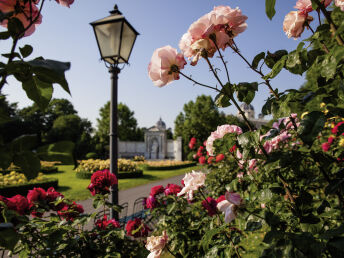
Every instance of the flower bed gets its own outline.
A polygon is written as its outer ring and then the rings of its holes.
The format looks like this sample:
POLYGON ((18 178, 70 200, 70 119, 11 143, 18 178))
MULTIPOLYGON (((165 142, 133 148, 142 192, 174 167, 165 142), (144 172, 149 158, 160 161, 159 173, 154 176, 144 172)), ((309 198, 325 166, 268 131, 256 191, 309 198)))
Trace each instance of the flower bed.
MULTIPOLYGON (((88 160, 83 160, 79 162, 79 166, 76 170, 76 176, 77 178, 86 179, 90 179, 93 173, 100 170, 104 170, 105 169, 110 170, 110 160, 90 159, 88 160)), ((133 178, 140 177, 144 174, 143 173, 142 169, 139 169, 137 164, 134 162, 130 160, 124 159, 118 159, 118 168, 119 172, 118 177, 119 179, 128 178, 133 178)))
POLYGON ((44 177, 43 173, 40 172, 38 176, 34 179, 28 180, 23 173, 21 173, 14 171, 7 173, 0 173, 0 195, 3 195, 7 197, 12 196, 16 194, 26 194, 28 190, 34 187, 41 187, 46 189, 52 186, 56 188, 58 185, 58 179, 49 179, 44 177))
MULTIPOLYGON (((131 178, 135 178, 143 176, 143 170, 138 170, 134 172, 131 172, 119 171, 118 176, 119 179, 131 178)), ((86 171, 81 171, 76 173, 76 177, 82 179, 91 179, 93 173, 86 171)))
POLYGON ((58 186, 58 180, 56 179, 46 179, 43 181, 37 182, 28 182, 24 184, 16 185, 12 185, 0 186, 0 195, 7 197, 11 197, 18 194, 23 195, 27 195, 28 191, 34 188, 35 187, 39 187, 45 189, 45 190, 51 187, 57 188, 58 186))
POLYGON ((41 161, 41 172, 45 174, 55 173, 58 172, 58 167, 55 165, 60 164, 61 164, 61 162, 51 161, 53 162, 45 161, 41 161))
POLYGON ((169 161, 147 161, 141 165, 140 165, 142 169, 147 170, 171 170, 184 168, 194 166, 196 165, 196 162, 188 161, 173 161, 167 160, 169 161))

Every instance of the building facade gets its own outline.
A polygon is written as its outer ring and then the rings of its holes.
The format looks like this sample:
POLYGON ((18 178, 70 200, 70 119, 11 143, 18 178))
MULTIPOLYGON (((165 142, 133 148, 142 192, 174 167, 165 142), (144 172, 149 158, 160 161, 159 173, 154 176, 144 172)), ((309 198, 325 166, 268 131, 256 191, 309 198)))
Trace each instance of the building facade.
POLYGON ((153 160, 170 159, 175 160, 182 160, 182 141, 181 136, 174 140, 167 139, 167 131, 165 122, 160 118, 156 125, 149 128, 145 133, 144 138, 144 142, 119 141, 118 149, 119 151, 118 156, 121 158, 132 158, 135 156, 143 156, 146 158, 144 159, 153 160))

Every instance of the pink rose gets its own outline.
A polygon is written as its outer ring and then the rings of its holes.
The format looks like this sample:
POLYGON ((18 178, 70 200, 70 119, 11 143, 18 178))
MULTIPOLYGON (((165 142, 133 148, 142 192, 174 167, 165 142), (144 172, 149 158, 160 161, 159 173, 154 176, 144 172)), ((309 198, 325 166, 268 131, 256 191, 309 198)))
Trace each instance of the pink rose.
POLYGON ((66 7, 70 7, 71 4, 73 4, 74 0, 54 0, 61 5, 66 7))
POLYGON ((335 5, 341 9, 341 11, 344 11, 344 0, 335 0, 335 5))
POLYGON ((297 11, 292 11, 286 15, 283 24, 283 29, 286 34, 288 38, 292 37, 296 39, 301 36, 302 32, 303 32, 306 25, 314 19, 312 17, 297 11))
POLYGON ((179 46, 185 56, 189 58, 194 57, 191 64, 193 65, 197 64, 203 50, 207 52, 208 57, 212 57, 217 50, 216 46, 210 36, 215 34, 217 47, 224 50, 229 44, 232 44, 232 39, 246 29, 247 25, 245 22, 247 17, 242 14, 240 8, 232 9, 228 6, 217 6, 209 13, 204 15, 191 25, 186 33, 182 37, 180 41, 179 46))
POLYGON ((181 196, 182 195, 187 194, 187 198, 188 200, 192 200, 193 198, 193 192, 197 190, 204 185, 206 177, 206 174, 205 174, 201 172, 192 171, 191 173, 186 173, 186 174, 183 179, 185 185, 181 191, 177 194, 177 196, 181 196))
POLYGON ((163 231, 163 235, 161 236, 151 236, 147 238, 146 249, 150 251, 150 254, 146 257, 151 258, 159 258, 168 240, 168 235, 167 237, 166 231, 163 231))
MULTIPOLYGON (((0 11, 6 13, 10 12, 14 12, 16 13, 10 18, 16 18, 20 20, 26 30, 24 36, 30 36, 35 30, 36 26, 38 26, 42 21, 42 16, 43 15, 39 14, 39 10, 35 3, 37 3, 40 1, 33 1, 30 6, 29 2, 25 3, 25 4, 21 1, 18 2, 22 11, 20 12, 15 12, 15 7, 17 2, 16 0, 0 0, 0 11), (32 17, 32 20, 35 20, 31 26, 30 24, 31 22, 30 17, 32 17), (32 10, 32 15, 31 13, 32 10)), ((1 26, 6 27, 7 27, 8 22, 7 18, 0 23, 1 26)))
POLYGON ((240 194, 233 192, 226 192, 225 197, 228 201, 235 205, 239 206, 243 201, 240 195, 240 194))
POLYGON ((174 80, 179 80, 179 73, 174 70, 172 72, 172 67, 178 68, 178 70, 183 69, 186 62, 182 54, 178 53, 176 49, 170 46, 166 46, 161 48, 156 49, 153 54, 150 62, 148 66, 148 74, 150 78, 156 86, 161 87, 166 85, 174 80))
MULTIPOLYGON (((306 14, 312 11, 313 11, 312 6, 311 0, 298 0, 295 6, 293 7, 295 8, 302 12, 302 13, 306 14)), ((322 0, 321 2, 327 7, 332 1, 333 0, 322 0)))
POLYGON ((224 125, 218 126, 216 131, 212 132, 210 136, 208 138, 206 144, 206 148, 209 154, 209 155, 213 156, 214 154, 213 143, 216 139, 220 139, 223 138, 224 135, 230 133, 242 134, 242 129, 239 127, 235 125, 230 125, 226 124, 224 125))

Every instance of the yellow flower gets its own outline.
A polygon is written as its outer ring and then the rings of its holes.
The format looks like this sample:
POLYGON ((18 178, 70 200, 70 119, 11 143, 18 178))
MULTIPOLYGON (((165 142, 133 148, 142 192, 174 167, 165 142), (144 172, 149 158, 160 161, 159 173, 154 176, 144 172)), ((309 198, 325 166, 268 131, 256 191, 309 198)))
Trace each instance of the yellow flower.
POLYGON ((320 104, 320 108, 323 108, 327 105, 323 102, 321 103, 320 104))
POLYGON ((339 146, 342 147, 344 147, 344 138, 342 138, 339 142, 339 146))
POLYGON ((301 119, 305 118, 303 117, 306 116, 308 113, 309 115, 309 112, 304 112, 303 114, 302 112, 301 119))

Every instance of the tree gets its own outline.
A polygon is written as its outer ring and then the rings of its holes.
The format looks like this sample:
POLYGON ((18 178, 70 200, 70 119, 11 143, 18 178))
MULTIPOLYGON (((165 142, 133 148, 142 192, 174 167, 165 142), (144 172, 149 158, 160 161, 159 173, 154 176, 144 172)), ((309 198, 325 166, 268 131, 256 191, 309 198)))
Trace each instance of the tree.
MULTIPOLYGON (((130 110, 128 106, 122 103, 118 103, 118 138, 122 141, 143 141, 144 135, 144 131, 137 126, 137 121, 134 116, 134 112, 130 110)), ((110 102, 108 101, 100 110, 100 118, 97 119, 97 129, 95 137, 95 143, 98 154, 103 157, 107 156, 109 148, 108 149, 109 144, 110 110, 110 102)))
POLYGON ((188 144, 191 138, 194 137, 197 139, 197 144, 200 145, 205 141, 212 131, 216 130, 217 126, 226 123, 226 118, 225 114, 219 111, 214 102, 210 96, 201 95, 197 97, 195 102, 191 101, 183 106, 183 111, 176 118, 175 122, 174 137, 182 136, 183 146, 183 158, 187 158, 190 151, 188 144))
POLYGON ((75 159, 83 159, 87 153, 94 150, 91 140, 92 139, 91 134, 93 130, 92 127, 91 122, 86 119, 81 119, 78 115, 74 114, 67 115, 61 115, 55 120, 51 129, 48 133, 47 138, 49 142, 67 141, 71 141, 75 143, 75 159))

